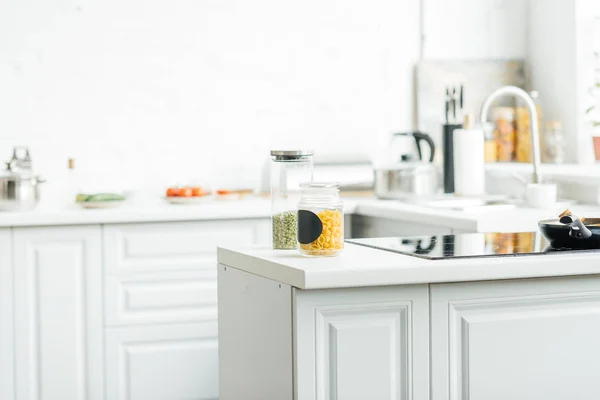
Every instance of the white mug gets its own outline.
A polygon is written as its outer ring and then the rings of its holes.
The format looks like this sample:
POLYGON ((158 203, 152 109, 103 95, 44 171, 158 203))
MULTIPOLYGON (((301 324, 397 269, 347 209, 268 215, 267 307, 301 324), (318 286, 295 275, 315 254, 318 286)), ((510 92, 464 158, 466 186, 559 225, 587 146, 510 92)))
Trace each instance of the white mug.
POLYGON ((526 191, 526 197, 527 205, 533 208, 540 208, 545 209, 550 208, 556 204, 557 196, 557 188, 555 184, 531 183, 527 184, 526 191))

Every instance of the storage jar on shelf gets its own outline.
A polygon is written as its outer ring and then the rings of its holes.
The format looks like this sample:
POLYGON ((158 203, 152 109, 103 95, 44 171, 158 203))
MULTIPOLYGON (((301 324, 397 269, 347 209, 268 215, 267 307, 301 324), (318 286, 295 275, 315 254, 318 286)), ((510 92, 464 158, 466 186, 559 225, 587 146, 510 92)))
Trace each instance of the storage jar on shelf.
POLYGON ((497 107, 493 109, 493 117, 495 124, 494 136, 496 140, 497 148, 497 161, 509 162, 514 160, 516 147, 516 134, 514 124, 514 109, 510 107, 497 107))
POLYGON ((308 182, 302 184, 302 196, 298 205, 298 233, 299 251, 303 254, 309 256, 334 256, 339 254, 344 246, 344 227, 343 204, 339 195, 339 183, 326 183, 308 182))
MULTIPOLYGON (((529 109, 522 99, 520 97, 517 101, 515 126, 516 130, 516 153, 515 157, 517 162, 531 162, 531 135, 530 116, 529 109)), ((541 139, 542 133, 542 109, 539 100, 539 95, 537 91, 530 91, 530 95, 535 105, 538 116, 538 126, 540 131, 540 145, 542 148, 542 155, 543 153, 544 143, 541 139)))
POLYGON ((297 205, 300 199, 300 183, 312 181, 313 175, 313 150, 273 150, 271 153, 270 180, 272 235, 272 248, 277 249, 294 249, 298 248, 297 235, 297 205))

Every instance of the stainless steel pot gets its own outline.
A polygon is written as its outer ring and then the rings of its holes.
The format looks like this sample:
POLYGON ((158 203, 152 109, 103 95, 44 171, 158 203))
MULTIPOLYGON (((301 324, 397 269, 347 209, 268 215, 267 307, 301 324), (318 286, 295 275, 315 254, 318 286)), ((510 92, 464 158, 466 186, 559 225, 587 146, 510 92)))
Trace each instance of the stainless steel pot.
POLYGON ((430 163, 399 163, 392 166, 385 168, 376 169, 374 179, 375 196, 381 199, 406 199, 416 197, 428 197, 432 196, 436 193, 438 186, 438 172, 434 165, 430 163))
POLYGON ((416 197, 428 197, 432 196, 437 192, 438 186, 438 170, 432 162, 434 157, 435 150, 435 146, 430 136, 421 132, 407 132, 393 135, 392 141, 401 136, 413 136, 415 140, 418 153, 418 158, 411 154, 405 153, 401 154, 397 163, 384 167, 376 168, 374 172, 374 191, 377 198, 384 199, 406 199, 416 197), (423 140, 429 145, 429 161, 422 161, 422 153, 420 145, 423 140), (417 158, 419 161, 412 161, 417 158))
POLYGON ((13 151, 13 157, 7 164, 6 170, 0 176, 0 210, 5 211, 21 211, 30 210, 36 207, 40 199, 40 191, 39 184, 45 181, 41 177, 33 175, 31 171, 31 160, 28 149, 24 148, 15 148, 13 151), (25 151, 24 156, 20 157, 18 152, 21 150, 25 151))

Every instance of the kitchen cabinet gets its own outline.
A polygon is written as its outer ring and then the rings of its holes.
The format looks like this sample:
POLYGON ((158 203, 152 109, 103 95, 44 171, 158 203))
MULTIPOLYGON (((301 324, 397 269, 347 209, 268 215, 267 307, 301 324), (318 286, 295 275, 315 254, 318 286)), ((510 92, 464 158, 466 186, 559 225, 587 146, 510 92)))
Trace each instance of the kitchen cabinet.
POLYGON ((268 244, 270 239, 270 221, 266 219, 222 220, 214 221, 125 224, 106 225, 104 229, 104 255, 106 273, 116 274, 182 270, 209 270, 216 274, 216 247, 224 242, 245 246, 268 244))
POLYGON ((108 399, 141 400, 217 399, 219 395, 218 370, 216 248, 219 243, 236 243, 248 246, 269 243, 270 224, 268 219, 166 223, 122 224, 104 226, 104 264, 105 278, 104 295, 106 334, 105 355, 106 390, 108 399))
POLYGON ((315 394, 317 400, 339 399, 399 400, 404 399, 424 400, 429 399, 428 377, 429 369, 428 317, 429 313, 427 284, 414 286, 375 288, 360 288, 314 291, 295 290, 295 326, 299 327, 296 338, 296 386, 298 400, 313 399, 315 394))
POLYGON ((107 329, 106 334, 106 398, 112 400, 174 400, 189 399, 218 400, 218 367, 217 322, 203 323, 158 326, 150 326, 107 329))
POLYGON ((219 291, 220 359, 224 364, 221 370, 221 400, 260 398, 307 400, 351 399, 392 400, 408 399, 429 400, 429 310, 427 285, 393 287, 309 290, 301 290, 219 264, 219 291))
POLYGON ((490 282, 439 284, 431 284, 431 386, 433 399, 503 400, 512 398, 535 399, 600 399, 600 383, 597 378, 597 372, 600 368, 600 341, 597 336, 600 331, 600 279, 597 275, 585 277, 536 279, 490 282))
POLYGON ((12 250, 11 233, 10 229, 0 229, 0 399, 14 399, 14 337, 13 314, 13 283, 12 250))
POLYGON ((68 226, 47 228, 19 228, 13 230, 14 290, 15 366, 16 400, 58 399, 65 400, 103 400, 103 374, 102 271, 101 226, 68 226))

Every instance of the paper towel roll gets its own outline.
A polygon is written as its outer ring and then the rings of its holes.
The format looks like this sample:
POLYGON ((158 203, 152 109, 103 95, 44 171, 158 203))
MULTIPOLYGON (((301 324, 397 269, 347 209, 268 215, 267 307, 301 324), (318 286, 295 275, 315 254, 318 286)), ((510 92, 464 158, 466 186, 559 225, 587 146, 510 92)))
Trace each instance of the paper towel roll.
POLYGON ((482 129, 457 129, 454 133, 454 170, 455 192, 456 196, 481 196, 485 194, 485 175, 484 152, 484 134, 482 129))

